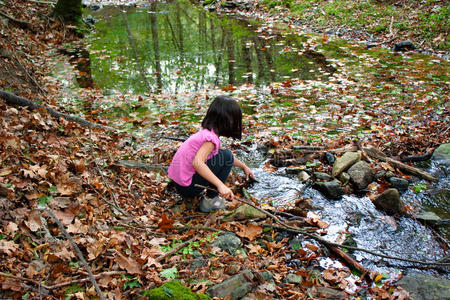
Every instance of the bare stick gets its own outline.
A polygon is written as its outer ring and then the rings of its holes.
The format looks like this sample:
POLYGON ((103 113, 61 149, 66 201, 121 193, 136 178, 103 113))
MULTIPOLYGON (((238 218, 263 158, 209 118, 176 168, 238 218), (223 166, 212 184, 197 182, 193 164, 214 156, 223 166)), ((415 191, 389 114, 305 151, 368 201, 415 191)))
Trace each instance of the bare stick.
POLYGON ((106 300, 102 292, 95 279, 95 277, 90 268, 87 262, 75 242, 65 229, 61 222, 59 220, 54 214, 51 210, 44 208, 38 208, 36 209, 41 210, 47 212, 56 223, 64 235, 69 241, 76 252, 80 261, 86 269, 88 273, 90 281, 94 286, 101 300, 106 300))
POLYGON ((92 128, 96 127, 97 128, 102 128, 109 131, 117 132, 117 129, 111 127, 98 124, 73 116, 59 112, 49 107, 39 104, 27 99, 20 97, 8 92, 0 90, 0 98, 4 99, 7 104, 11 105, 24 106, 28 107, 32 110, 39 108, 43 108, 52 116, 56 118, 62 117, 63 118, 70 122, 74 122, 78 123, 83 126, 92 128))

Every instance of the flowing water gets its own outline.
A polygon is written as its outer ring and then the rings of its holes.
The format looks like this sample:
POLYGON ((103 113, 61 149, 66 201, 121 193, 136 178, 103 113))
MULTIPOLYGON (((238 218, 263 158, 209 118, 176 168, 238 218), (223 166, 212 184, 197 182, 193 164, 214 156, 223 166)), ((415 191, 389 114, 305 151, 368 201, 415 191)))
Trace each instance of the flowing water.
MULTIPOLYGON (((376 209, 371 200, 365 196, 346 195, 340 200, 329 200, 316 190, 309 187, 299 181, 296 176, 287 174, 285 168, 280 168, 272 173, 268 173, 265 167, 265 156, 256 151, 240 152, 241 158, 251 166, 260 183, 255 183, 249 191, 256 198, 276 206, 291 206, 298 198, 305 197, 313 200, 313 212, 329 225, 325 238, 330 241, 336 242, 345 240, 348 235, 352 236, 359 248, 363 248, 387 255, 422 261, 435 261, 445 256, 445 251, 435 237, 432 230, 410 217, 402 217, 395 219, 376 209)), ((402 194, 401 199, 406 204, 434 207, 435 211, 448 217, 448 198, 444 201, 432 197, 433 191, 448 191, 450 184, 450 176, 445 175, 438 165, 427 170, 440 177, 440 181, 432 186, 428 193, 415 194, 411 189, 402 194)), ((411 263, 381 258, 361 251, 355 251, 354 256, 365 266, 380 273, 389 273, 393 276, 403 267, 412 265, 411 263)))
MULTIPOLYGON (((241 105, 246 116, 256 115, 257 122, 264 123, 276 136, 287 130, 298 132, 316 126, 316 135, 337 133, 341 130, 332 112, 350 103, 350 114, 344 118, 342 128, 352 127, 359 134, 371 129, 369 125, 351 119, 353 115, 364 114, 352 110, 358 106, 371 107, 377 101, 389 106, 388 97, 413 97, 407 101, 417 101, 417 86, 428 84, 433 90, 429 97, 434 97, 438 113, 445 110, 446 100, 442 96, 448 88, 447 62, 422 55, 397 56, 384 49, 373 51, 338 40, 330 41, 322 37, 289 33, 278 34, 269 26, 260 26, 254 21, 232 19, 211 13, 181 0, 131 6, 107 6, 96 12, 87 10, 85 15, 99 20, 89 38, 90 73, 95 86, 103 90, 105 96, 112 93, 131 95, 171 95, 172 101, 143 106, 141 100, 129 103, 139 106, 132 113, 144 117, 147 111, 166 116, 168 123, 175 117, 167 111, 175 110, 176 124, 189 126, 200 121, 203 114, 195 94, 222 87, 222 91, 232 91, 235 86, 250 85, 252 89, 241 105), (367 86, 363 80, 379 80, 369 98, 348 95, 342 99, 316 98, 310 98, 317 89, 331 91, 350 88, 354 82, 363 82, 356 90, 363 91, 367 86), (271 82, 280 82, 289 87, 295 81, 298 90, 304 91, 305 97, 285 95, 274 99, 269 95, 277 93, 271 82), (404 93, 393 84, 401 75, 411 80, 415 76, 427 76, 405 88, 411 90, 404 93), (349 77, 335 79, 346 65, 349 77), (364 60, 376 68, 364 69, 360 63, 364 60), (423 64, 430 73, 422 74, 418 61, 423 64), (190 115, 186 121, 181 115, 190 115), (179 104, 186 100, 181 110, 179 104)), ((252 168, 260 183, 255 184, 250 191, 254 197, 278 206, 291 204, 301 196, 313 199, 314 213, 330 225, 326 238, 337 241, 350 233, 359 247, 375 250, 390 255, 432 262, 445 254, 429 228, 407 216, 396 220, 377 210, 368 198, 346 195, 339 201, 330 201, 315 190, 302 184, 295 176, 287 175, 283 167, 270 174, 264 168, 266 157, 253 148, 249 153, 238 153, 252 168)), ((404 204, 417 204, 433 210, 443 218, 449 218, 448 207, 450 178, 433 167, 430 172, 439 173, 440 182, 417 194, 409 190, 401 196, 404 204)), ((355 252, 356 256, 364 265, 382 272, 393 272, 408 264, 398 261, 381 259, 363 252, 355 252)), ((363 115, 361 119, 372 120, 372 115, 363 115)))

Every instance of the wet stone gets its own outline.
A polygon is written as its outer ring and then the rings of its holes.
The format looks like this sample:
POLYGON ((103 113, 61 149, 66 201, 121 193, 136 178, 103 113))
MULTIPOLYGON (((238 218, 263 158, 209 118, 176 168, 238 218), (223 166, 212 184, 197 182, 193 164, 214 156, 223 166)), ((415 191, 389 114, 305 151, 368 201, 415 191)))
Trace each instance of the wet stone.
POLYGON ((350 175, 350 179, 351 181, 354 185, 356 189, 361 190, 367 188, 368 185, 372 182, 373 178, 373 173, 372 169, 369 164, 363 161, 360 161, 355 164, 348 170, 348 174, 350 175))
POLYGON ((332 181, 328 182, 317 182, 313 184, 313 188, 317 190, 323 194, 326 198, 333 200, 340 200, 342 197, 344 193, 342 188, 339 182, 337 181, 332 181))
POLYGON ((301 173, 304 168, 296 167, 286 167, 285 171, 287 175, 288 174, 292 174, 296 175, 301 173))
POLYGON ((321 172, 314 172, 313 174, 315 178, 321 180, 328 181, 332 180, 332 178, 329 174, 321 172))
POLYGON ((334 155, 332 153, 326 152, 325 155, 325 160, 328 164, 332 165, 335 161, 336 159, 334 155))
POLYGON ((394 177, 390 177, 388 180, 389 184, 390 182, 390 187, 397 189, 398 191, 403 193, 404 192, 408 189, 409 184, 408 180, 402 178, 394 177))
POLYGON ((332 175, 333 177, 337 177, 340 173, 346 170, 361 159, 361 153, 359 152, 345 152, 341 157, 337 158, 333 165, 332 175))
POLYGON ((450 299, 450 280, 443 278, 436 278, 432 276, 419 273, 413 272, 403 277, 397 284, 410 293, 411 298, 416 300, 435 299, 450 299))
POLYGON ((391 188, 389 189, 388 189, 378 196, 377 196, 373 202, 376 207, 390 215, 394 215, 400 213, 402 213, 403 209, 403 205, 400 199, 400 194, 397 189, 391 188))
POLYGON ((432 160, 439 165, 445 168, 446 172, 450 174, 450 143, 446 144, 443 144, 436 148, 432 156, 432 160))
POLYGON ((210 297, 215 297, 224 298, 229 296, 231 300, 239 299, 243 297, 252 290, 252 283, 248 281, 248 279, 252 280, 255 276, 249 270, 245 270, 240 273, 220 283, 209 288, 206 292, 210 297))
POLYGON ((309 178, 310 180, 310 175, 306 172, 305 171, 301 171, 297 177, 299 181, 304 182, 306 182, 309 178))
POLYGON ((350 179, 350 175, 346 172, 342 172, 339 177, 340 182, 341 180, 342 185, 347 185, 349 183, 350 179))
POLYGON ((442 220, 440 217, 433 212, 429 211, 428 212, 424 211, 425 212, 421 212, 416 215, 415 216, 416 219, 428 224, 435 224, 442 220))
POLYGON ((217 239, 210 245, 214 247, 219 247, 220 249, 229 253, 232 255, 234 255, 238 249, 242 246, 242 242, 240 238, 235 234, 230 232, 227 232, 217 237, 217 239))
POLYGON ((301 284, 303 280, 303 277, 294 273, 289 273, 284 279, 283 281, 286 283, 293 284, 301 284))
POLYGON ((274 279, 273 274, 267 271, 263 271, 259 273, 263 279, 267 282, 274 282, 274 279))
POLYGON ((382 178, 386 175, 386 171, 385 170, 381 170, 377 172, 376 173, 374 177, 374 180, 377 181, 382 178))

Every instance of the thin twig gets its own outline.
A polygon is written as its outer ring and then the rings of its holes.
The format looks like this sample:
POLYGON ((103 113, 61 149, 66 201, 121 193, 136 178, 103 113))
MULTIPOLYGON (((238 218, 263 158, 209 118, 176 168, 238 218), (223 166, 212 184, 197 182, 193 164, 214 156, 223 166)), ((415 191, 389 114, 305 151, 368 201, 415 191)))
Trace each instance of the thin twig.
POLYGON ((83 256, 79 248, 75 242, 69 234, 65 229, 61 222, 59 220, 54 214, 51 210, 44 208, 36 208, 39 210, 47 212, 50 216, 57 224, 60 229, 64 235, 69 241, 77 254, 79 259, 82 264, 86 269, 89 275, 89 278, 94 287, 98 294, 101 300, 106 300, 102 292, 95 279, 94 275, 90 269, 90 268, 87 262, 83 256))

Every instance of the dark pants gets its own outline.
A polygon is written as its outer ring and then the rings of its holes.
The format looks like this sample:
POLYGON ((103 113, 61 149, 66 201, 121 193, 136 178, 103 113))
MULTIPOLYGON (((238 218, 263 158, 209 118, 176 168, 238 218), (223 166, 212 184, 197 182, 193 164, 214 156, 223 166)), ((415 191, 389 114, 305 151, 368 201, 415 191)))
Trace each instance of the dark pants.
MULTIPOLYGON (((205 162, 210 169, 221 181, 225 183, 231 170, 234 161, 234 157, 231 151, 227 150, 219 149, 218 155, 217 154, 205 162)), ((191 185, 187 186, 180 186, 179 184, 175 183, 176 190, 182 197, 187 198, 191 198, 200 194, 205 188, 195 187, 195 184, 197 184, 210 187, 216 190, 216 187, 197 173, 194 173, 191 185)), ((211 198, 217 196, 218 192, 207 190, 207 197, 211 198)))

